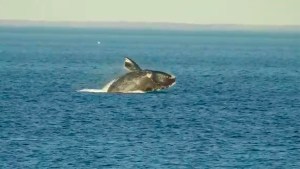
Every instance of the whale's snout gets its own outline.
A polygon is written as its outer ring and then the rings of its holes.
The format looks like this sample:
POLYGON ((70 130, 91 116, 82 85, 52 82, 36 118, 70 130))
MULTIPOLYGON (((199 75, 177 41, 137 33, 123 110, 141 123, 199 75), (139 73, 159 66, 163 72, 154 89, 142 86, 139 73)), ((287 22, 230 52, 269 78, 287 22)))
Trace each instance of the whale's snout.
POLYGON ((155 83, 157 83, 160 87, 162 89, 168 88, 174 85, 176 81, 176 77, 173 75, 163 72, 157 71, 153 71, 154 77, 153 79, 155 83))
POLYGON ((168 77, 167 80, 168 86, 171 86, 175 84, 176 82, 176 77, 173 75, 170 76, 172 77, 168 77))

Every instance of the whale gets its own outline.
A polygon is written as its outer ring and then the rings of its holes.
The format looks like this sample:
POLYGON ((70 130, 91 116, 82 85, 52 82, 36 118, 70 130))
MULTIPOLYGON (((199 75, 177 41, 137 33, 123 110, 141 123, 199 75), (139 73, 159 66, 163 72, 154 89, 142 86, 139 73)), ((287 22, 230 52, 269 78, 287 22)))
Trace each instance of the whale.
POLYGON ((163 90, 161 89, 166 89, 176 84, 176 78, 174 75, 164 72, 155 70, 143 69, 134 61, 131 59, 125 56, 124 67, 127 71, 127 73, 111 81, 106 85, 105 85, 103 89, 104 89, 109 93, 142 93, 163 90))

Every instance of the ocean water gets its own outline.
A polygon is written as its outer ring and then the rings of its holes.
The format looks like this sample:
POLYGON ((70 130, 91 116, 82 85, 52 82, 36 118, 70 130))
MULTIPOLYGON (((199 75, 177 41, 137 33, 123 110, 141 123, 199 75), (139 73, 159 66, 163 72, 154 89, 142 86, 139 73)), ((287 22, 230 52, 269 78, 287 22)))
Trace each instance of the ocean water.
POLYGON ((26 27, 22 28, 10 27, 0 27, 0 168, 123 168, 168 168, 300 168, 300 32, 225 31, 199 31, 129 30, 107 29, 26 27), (143 68, 165 71, 174 74, 177 78, 177 84, 166 91, 142 94, 81 93, 77 91, 85 88, 100 89, 112 79, 125 73, 123 63, 125 55, 131 57, 143 68))

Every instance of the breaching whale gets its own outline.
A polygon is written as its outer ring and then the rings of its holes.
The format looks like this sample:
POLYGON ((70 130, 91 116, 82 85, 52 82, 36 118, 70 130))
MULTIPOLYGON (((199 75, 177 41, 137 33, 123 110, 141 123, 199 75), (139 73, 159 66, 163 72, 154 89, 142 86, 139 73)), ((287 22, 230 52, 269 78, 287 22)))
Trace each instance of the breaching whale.
POLYGON ((124 68, 128 70, 128 73, 125 74, 116 79, 113 80, 107 84, 104 88, 107 91, 105 92, 118 93, 144 92, 157 91, 159 90, 168 88, 174 85, 176 80, 175 76, 169 74, 164 72, 152 70, 144 69, 144 70, 140 68, 138 64, 136 63, 131 59, 127 57, 126 56, 124 64, 124 68))

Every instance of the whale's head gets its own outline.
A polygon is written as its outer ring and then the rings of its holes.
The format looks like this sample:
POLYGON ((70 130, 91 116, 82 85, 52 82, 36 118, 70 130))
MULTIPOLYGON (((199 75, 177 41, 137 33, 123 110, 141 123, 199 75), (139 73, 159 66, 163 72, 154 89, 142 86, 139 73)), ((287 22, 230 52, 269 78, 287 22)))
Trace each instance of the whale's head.
POLYGON ((159 88, 164 89, 172 86, 176 83, 176 79, 175 76, 164 72, 159 71, 155 71, 149 70, 151 72, 152 76, 150 77, 153 81, 159 88))
MULTIPOLYGON (((146 70, 141 69, 137 63, 136 63, 132 60, 126 57, 124 66, 128 71, 133 72, 142 72, 146 73, 148 79, 151 79, 149 80, 145 80, 148 82, 147 84, 151 83, 152 85, 149 90, 158 90, 168 88, 172 86, 176 83, 176 79, 174 75, 169 74, 165 72, 154 70, 144 69, 146 70)), ((144 82, 143 84, 145 84, 144 82)))

